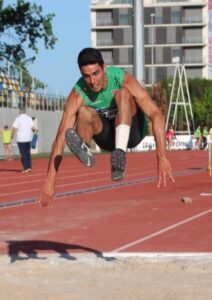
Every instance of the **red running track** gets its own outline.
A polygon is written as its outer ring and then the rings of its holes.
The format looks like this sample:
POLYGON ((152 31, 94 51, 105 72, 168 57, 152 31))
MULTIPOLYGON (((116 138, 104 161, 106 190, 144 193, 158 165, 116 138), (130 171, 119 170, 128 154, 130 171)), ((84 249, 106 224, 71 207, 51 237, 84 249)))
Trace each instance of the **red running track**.
POLYGON ((60 168, 56 185, 56 197, 52 204, 46 208, 41 208, 37 202, 39 191, 45 179, 48 159, 33 159, 33 173, 24 175, 20 171, 20 161, 0 161, 0 253, 22 257, 23 252, 29 257, 36 257, 44 252, 49 253, 56 252, 72 258, 71 253, 80 252, 92 252, 98 256, 108 253, 161 253, 212 252, 212 179, 207 170, 207 151, 170 151, 168 155, 173 167, 173 171, 176 183, 169 182, 166 188, 157 188, 156 165, 155 152, 141 153, 128 153, 126 176, 122 182, 112 182, 110 178, 110 154, 96 155, 96 165, 92 168, 84 168, 75 157, 65 157, 60 168), (189 196, 194 201, 186 204, 181 202, 182 196, 189 196))

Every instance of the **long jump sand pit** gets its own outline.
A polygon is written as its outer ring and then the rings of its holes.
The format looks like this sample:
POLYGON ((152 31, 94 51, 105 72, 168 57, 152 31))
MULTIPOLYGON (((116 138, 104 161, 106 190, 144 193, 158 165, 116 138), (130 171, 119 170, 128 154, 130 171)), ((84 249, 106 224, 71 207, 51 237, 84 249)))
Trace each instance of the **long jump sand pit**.
POLYGON ((34 257, 15 257, 11 258, 3 255, 0 258, 0 282, 1 300, 21 300, 25 299, 36 300, 118 300, 185 300, 212 300, 212 259, 210 255, 195 255, 187 257, 178 256, 164 257, 142 257, 136 256, 124 257, 97 257, 93 255, 82 255, 58 257, 57 255, 45 255, 34 257))

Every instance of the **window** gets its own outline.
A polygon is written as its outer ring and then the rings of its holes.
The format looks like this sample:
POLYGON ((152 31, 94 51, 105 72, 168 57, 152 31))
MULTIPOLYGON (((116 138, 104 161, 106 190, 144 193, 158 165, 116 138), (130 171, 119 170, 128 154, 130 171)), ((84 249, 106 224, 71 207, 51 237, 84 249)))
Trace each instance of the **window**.
POLYGON ((113 23, 112 16, 112 12, 110 11, 106 11, 104 12, 98 12, 97 15, 97 22, 96 20, 97 26, 105 26, 112 25, 113 23))
POLYGON ((113 58, 112 51, 101 51, 103 58, 103 59, 105 63, 105 64, 110 65, 114 64, 113 63, 113 58))
POLYGON ((171 11, 171 22, 172 24, 176 24, 177 22, 177 24, 181 23, 181 12, 179 8, 173 8, 171 11))
POLYGON ((173 58, 177 58, 177 57, 181 58, 181 48, 172 48, 171 51, 171 57, 173 61, 173 58))
POLYGON ((112 32, 110 31, 101 31, 97 32, 97 45, 99 46, 103 46, 112 45, 113 43, 112 36, 112 32))
POLYGON ((119 20, 119 24, 122 25, 128 25, 129 23, 129 21, 128 14, 120 14, 119 20))

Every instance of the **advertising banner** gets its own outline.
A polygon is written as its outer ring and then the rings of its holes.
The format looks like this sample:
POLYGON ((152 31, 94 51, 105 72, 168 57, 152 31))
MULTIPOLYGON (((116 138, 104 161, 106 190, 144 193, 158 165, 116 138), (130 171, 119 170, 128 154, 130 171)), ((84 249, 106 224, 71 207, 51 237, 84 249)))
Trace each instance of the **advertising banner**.
MULTIPOLYGON (((185 135, 177 135, 174 139, 173 147, 172 145, 170 149, 171 150, 190 150, 194 148, 195 142, 195 138, 191 137, 193 136, 185 135)), ((134 150, 137 151, 148 151, 155 150, 156 148, 155 139, 154 141, 154 136, 146 136, 139 144, 134 150)))

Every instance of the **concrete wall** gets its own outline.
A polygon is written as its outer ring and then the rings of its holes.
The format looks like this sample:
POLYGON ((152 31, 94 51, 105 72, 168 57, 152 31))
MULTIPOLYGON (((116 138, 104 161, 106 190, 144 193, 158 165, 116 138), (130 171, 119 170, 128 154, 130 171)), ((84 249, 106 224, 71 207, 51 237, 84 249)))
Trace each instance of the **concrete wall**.
MULTIPOLYGON (((36 117, 38 126, 38 148, 36 152, 42 153, 46 153, 50 152, 52 144, 55 138, 58 127, 62 117, 62 111, 42 111, 31 109, 27 109, 27 114, 33 117, 36 117)), ((0 107, 0 129, 7 125, 11 128, 14 120, 19 114, 19 110, 11 108, 4 108, 0 107)), ((2 137, 0 134, 0 157, 4 154, 2 141, 2 137)), ((13 151, 14 155, 18 153, 17 145, 18 144, 14 143, 13 151)))

